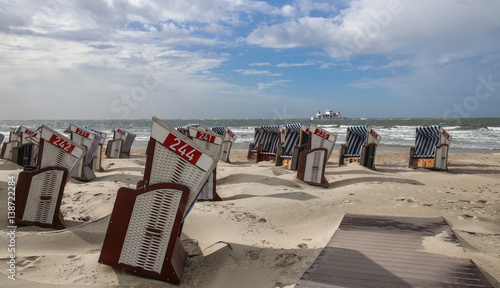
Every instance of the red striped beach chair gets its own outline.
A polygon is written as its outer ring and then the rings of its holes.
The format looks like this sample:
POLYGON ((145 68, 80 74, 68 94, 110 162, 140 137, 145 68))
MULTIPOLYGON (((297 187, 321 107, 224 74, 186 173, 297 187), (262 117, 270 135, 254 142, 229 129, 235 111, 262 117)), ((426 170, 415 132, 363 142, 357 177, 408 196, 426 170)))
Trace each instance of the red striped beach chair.
POLYGON ((84 155, 83 159, 76 168, 71 176, 76 179, 86 181, 93 180, 96 176, 93 170, 93 166, 94 156, 98 150, 101 139, 101 135, 86 128, 75 124, 71 124, 64 132, 70 134, 70 139, 84 148, 84 155))
POLYGON ((20 141, 21 135, 17 133, 17 128, 11 128, 10 130, 9 137, 9 141, 5 143, 3 143, 0 158, 12 161, 13 153, 12 153, 14 148, 19 146, 20 145, 20 141))
POLYGON ((301 153, 300 152, 297 173, 297 178, 309 184, 328 187, 328 182, 324 175, 326 164, 333 150, 337 136, 323 129, 319 128, 314 125, 310 125, 309 130, 309 151, 301 153))
POLYGON ((441 126, 429 126, 425 127, 416 127, 415 146, 410 147, 410 155, 409 168, 418 168, 420 167, 438 170, 448 170, 448 165, 447 167, 449 146, 451 142, 452 138, 441 126))
POLYGON ((346 143, 341 145, 339 156, 339 165, 343 165, 349 163, 357 162, 361 165, 371 169, 375 170, 375 159, 376 149, 381 139, 380 135, 368 125, 364 125, 360 126, 352 126, 347 128, 346 143))
POLYGON ((112 129, 113 135, 113 140, 109 140, 106 149, 106 154, 107 158, 130 158, 130 151, 133 143, 136 136, 135 134, 125 129, 116 127, 112 129))
POLYGON ((88 129, 100 135, 101 135, 101 140, 100 140, 98 148, 95 154, 94 153, 93 168, 92 166, 93 171, 98 171, 103 172, 104 168, 102 167, 103 149, 106 140, 107 134, 105 132, 94 129, 87 127, 86 128, 88 129))
POLYGON ((211 130, 224 137, 223 138, 222 149, 219 159, 228 163, 230 163, 229 157, 231 148, 235 141, 236 141, 237 137, 229 128, 230 127, 222 126, 215 126, 211 128, 213 129, 211 130))
POLYGON ((195 202, 202 187, 215 167, 217 159, 213 153, 199 146, 193 141, 154 116, 153 121, 143 181, 138 182, 138 189, 119 188, 99 259, 101 263, 141 275, 177 284, 181 281, 186 261, 186 253, 179 238, 181 233, 182 222, 195 202))
POLYGON ((292 162, 292 158, 295 147, 299 144, 302 124, 300 123, 295 123, 293 124, 289 124, 285 125, 285 128, 284 138, 281 145, 278 146, 276 154, 275 166, 283 166, 288 164, 292 162))
POLYGON ((16 188, 16 196, 15 200, 16 212, 15 223, 22 225, 33 225, 58 229, 64 229, 65 225, 62 213, 59 210, 65 186, 69 176, 82 159, 84 151, 83 147, 75 143, 46 126, 42 126, 40 141, 40 150, 38 154, 38 158, 35 166, 25 166, 24 171, 19 173, 18 182, 16 188))

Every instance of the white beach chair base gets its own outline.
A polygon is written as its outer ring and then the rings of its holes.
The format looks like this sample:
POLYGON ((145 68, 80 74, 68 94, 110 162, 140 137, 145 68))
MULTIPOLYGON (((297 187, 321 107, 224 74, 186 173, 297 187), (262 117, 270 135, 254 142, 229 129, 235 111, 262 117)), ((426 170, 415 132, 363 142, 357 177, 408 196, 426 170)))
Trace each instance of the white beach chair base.
POLYGON ((299 166, 297 172, 297 178, 309 184, 321 186, 328 187, 328 182, 324 175, 325 173, 325 168, 327 160, 328 150, 324 148, 317 148, 308 152, 300 153, 299 166))

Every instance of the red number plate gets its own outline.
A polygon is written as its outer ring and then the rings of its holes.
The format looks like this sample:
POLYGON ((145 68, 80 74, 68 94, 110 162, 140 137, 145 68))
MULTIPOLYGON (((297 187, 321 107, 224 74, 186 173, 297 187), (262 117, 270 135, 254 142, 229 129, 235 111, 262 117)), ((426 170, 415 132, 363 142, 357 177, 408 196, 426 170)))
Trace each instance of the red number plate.
POLYGON ((233 139, 235 135, 234 134, 232 131, 228 129, 227 132, 233 139))
POLYGON ((378 138, 379 135, 373 130, 370 130, 370 133, 373 137, 378 138))
POLYGON ((120 129, 117 129, 117 132, 123 135, 126 135, 126 132, 120 129))
POLYGON ((90 134, 89 132, 82 130, 84 129, 77 128, 75 132, 75 133, 84 137, 89 138, 90 134))
POLYGON ((314 133, 315 134, 327 140, 329 139, 330 134, 329 134, 326 132, 319 129, 316 129, 314 133))
POLYGON ((183 158, 195 165, 200 157, 201 157, 202 153, 182 140, 177 137, 171 133, 170 133, 165 140, 163 144, 165 146, 183 158))
POLYGON ((203 132, 197 131, 195 138, 203 140, 208 142, 213 143, 215 142, 216 137, 203 132))
POLYGON ((67 153, 71 153, 74 150, 75 146, 61 138, 53 134, 49 140, 49 142, 63 150, 69 152, 67 153))
POLYGON ((449 141, 450 136, 447 132, 443 130, 443 134, 449 141))

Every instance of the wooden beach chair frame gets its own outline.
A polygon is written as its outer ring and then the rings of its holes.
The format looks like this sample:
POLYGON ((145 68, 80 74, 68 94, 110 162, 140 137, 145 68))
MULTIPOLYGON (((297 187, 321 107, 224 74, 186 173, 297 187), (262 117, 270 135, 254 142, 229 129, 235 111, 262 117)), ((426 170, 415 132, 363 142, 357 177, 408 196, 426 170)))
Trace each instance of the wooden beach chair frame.
POLYGON ((182 223, 196 200, 201 189, 216 165, 217 159, 213 153, 199 146, 193 141, 154 116, 143 179, 137 185, 137 189, 123 188, 119 189, 98 262, 137 274, 177 284, 181 281, 186 261, 186 254, 179 237, 181 235, 182 223))
POLYGON ((375 161, 376 149, 382 137, 370 126, 366 125, 361 125, 359 126, 352 126, 347 128, 346 139, 346 143, 341 145, 339 156, 339 166, 355 162, 370 169, 375 170, 375 161))
POLYGON ((230 163, 229 157, 232 146, 235 142, 237 138, 237 136, 228 128, 230 127, 222 126, 214 126, 211 130, 223 136, 222 150, 219 159, 225 162, 230 163))
POLYGON ((113 140, 109 140, 106 149, 106 154, 107 158, 130 158, 130 150, 136 136, 137 135, 123 128, 114 127, 112 131, 113 135, 113 140))
POLYGON ((41 132, 40 145, 36 166, 25 166, 24 171, 19 173, 16 189, 16 196, 15 200, 16 210, 15 223, 22 225, 33 225, 44 227, 59 229, 65 228, 64 218, 60 210, 60 206, 64 190, 68 177, 83 158, 84 148, 46 126, 42 126, 41 132))
POLYGON ((70 124, 70 126, 64 131, 70 134, 70 139, 85 148, 83 160, 79 164, 71 176, 76 179, 83 181, 89 181, 96 178, 93 167, 94 167, 94 156, 98 151, 99 145, 101 141, 101 135, 85 127, 74 124, 70 124))
POLYGON ((292 124, 286 124, 284 129, 285 131, 284 135, 284 139, 277 149, 276 155, 275 166, 282 166, 287 165, 292 162, 293 152, 294 154, 294 148, 300 143, 301 135, 301 131, 302 123, 294 123, 292 124))
POLYGON ((448 153, 452 138, 441 126, 428 126, 424 127, 416 127, 415 145, 410 148, 409 168, 425 168, 444 171, 448 171, 448 153))

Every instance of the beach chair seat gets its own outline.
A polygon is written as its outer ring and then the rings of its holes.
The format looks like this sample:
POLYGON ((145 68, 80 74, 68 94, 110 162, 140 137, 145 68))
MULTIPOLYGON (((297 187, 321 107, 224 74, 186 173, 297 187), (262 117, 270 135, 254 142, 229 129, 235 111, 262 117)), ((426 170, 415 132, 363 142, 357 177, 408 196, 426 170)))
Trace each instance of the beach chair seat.
POLYGON ((14 148, 20 145, 20 141, 21 135, 17 133, 17 128, 10 128, 9 138, 8 142, 3 143, 0 158, 12 161, 13 153, 12 153, 14 148))
POLYGON ((352 126, 347 128, 346 143, 341 145, 339 156, 339 166, 349 163, 357 162, 361 165, 371 169, 375 169, 375 155, 377 146, 381 139, 380 135, 368 125, 362 125, 360 126, 352 126))
POLYGON ((181 281, 186 261, 186 253, 180 240, 182 225, 204 184, 215 167, 217 159, 213 153, 199 146, 193 141, 154 116, 143 179, 139 182, 136 189, 119 188, 98 262, 133 273, 177 284, 181 281))
POLYGON ((33 129, 22 125, 17 128, 16 133, 18 135, 20 135, 19 140, 19 145, 12 148, 12 155, 11 161, 23 167, 31 165, 35 165, 34 164, 36 160, 34 156, 37 150, 36 148, 36 144, 29 140, 30 137, 37 137, 37 132, 33 129))
POLYGON ((86 128, 82 126, 71 124, 64 132, 70 134, 70 139, 84 148, 84 155, 83 159, 76 168, 71 176, 76 179, 84 181, 88 181, 94 179, 96 176, 94 172, 93 167, 94 156, 98 150, 101 139, 101 135, 86 128))
POLYGON ((101 135, 101 140, 100 140, 98 148, 94 155, 93 165, 92 167, 93 171, 98 171, 103 172, 104 168, 102 167, 103 149, 106 140, 107 134, 107 133, 89 127, 85 127, 88 129, 100 135, 101 135))
POLYGON ((69 176, 82 159, 84 151, 83 147, 54 131, 48 127, 42 125, 40 141, 40 150, 38 154, 38 158, 35 166, 25 166, 24 171, 19 173, 16 189, 15 205, 16 209, 15 220, 15 224, 26 225, 33 225, 58 229, 65 228, 64 218, 60 210, 59 210, 65 186, 69 176))
POLYGON ((448 165, 447 167, 449 146, 451 142, 452 138, 441 126, 428 126, 424 127, 416 127, 415 145, 410 148, 410 156, 409 167, 412 168, 421 168, 420 167, 438 170, 448 170, 448 165))
POLYGON ((254 142, 249 145, 248 155, 247 159, 256 159, 257 163, 261 161, 271 161, 275 160, 276 156, 276 150, 278 146, 281 142, 281 137, 282 132, 279 126, 262 126, 255 129, 254 142))
POLYGON ((294 147, 298 145, 300 140, 301 129, 302 123, 296 123, 290 124, 285 125, 285 130, 283 143, 278 146, 276 154, 275 166, 283 166, 291 163, 294 150, 294 147))
MULTIPOLYGON (((211 151, 219 160, 222 150, 223 137, 219 134, 207 128, 202 125, 197 127, 189 126, 189 136, 195 143, 209 151, 211 151)), ((216 172, 217 168, 215 167, 204 186, 200 192, 198 199, 198 201, 222 201, 221 197, 217 194, 216 189, 216 172)))
POLYGON ((106 149, 106 156, 109 158, 130 158, 130 151, 135 138, 137 135, 125 129, 116 127, 112 129, 113 135, 113 140, 109 140, 106 149))
POLYGON ((324 175, 327 160, 328 152, 327 148, 316 148, 309 151, 300 154, 299 165, 297 172, 297 178, 309 184, 319 186, 328 187, 328 182, 324 175))
POLYGON ((238 138, 237 137, 228 127, 224 126, 214 126, 211 130, 223 136, 223 140, 221 152, 219 159, 228 163, 230 163, 229 157, 232 146, 236 140, 238 138))

